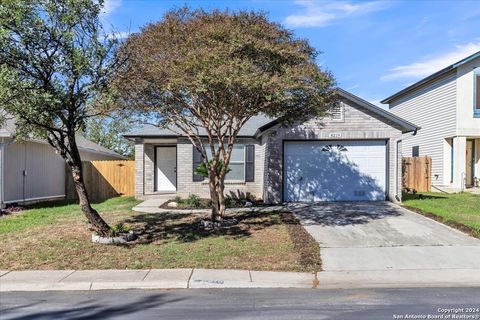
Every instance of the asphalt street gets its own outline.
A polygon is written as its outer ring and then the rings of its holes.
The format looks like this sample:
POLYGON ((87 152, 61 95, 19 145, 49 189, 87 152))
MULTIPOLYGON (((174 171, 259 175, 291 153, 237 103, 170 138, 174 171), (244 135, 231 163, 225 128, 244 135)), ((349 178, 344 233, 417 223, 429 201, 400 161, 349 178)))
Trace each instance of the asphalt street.
POLYGON ((337 290, 295 289, 191 289, 169 290, 136 290, 53 292, 22 292, 0 293, 1 319, 133 319, 286 319, 369 319, 448 319, 480 319, 480 313, 475 309, 480 307, 480 288, 410 288, 408 289, 359 289, 337 290))

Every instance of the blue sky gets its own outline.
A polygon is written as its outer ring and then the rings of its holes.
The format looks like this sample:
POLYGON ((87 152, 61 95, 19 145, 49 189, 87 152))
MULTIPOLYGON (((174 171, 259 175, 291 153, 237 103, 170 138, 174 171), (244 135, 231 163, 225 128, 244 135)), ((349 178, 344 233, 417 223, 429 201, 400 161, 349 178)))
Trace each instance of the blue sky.
POLYGON ((294 32, 297 37, 308 39, 311 45, 323 52, 317 59, 318 64, 332 72, 338 81, 339 86, 369 101, 378 105, 380 100, 413 83, 475 52, 480 50, 480 0, 466 1, 435 1, 421 0, 391 1, 336 1, 280 0, 276 1, 250 0, 227 1, 107 0, 103 19, 107 25, 112 25, 119 32, 137 32, 145 23, 158 21, 166 10, 186 5, 193 8, 201 7, 207 10, 228 8, 233 10, 242 9, 266 11, 271 20, 281 23, 294 32))

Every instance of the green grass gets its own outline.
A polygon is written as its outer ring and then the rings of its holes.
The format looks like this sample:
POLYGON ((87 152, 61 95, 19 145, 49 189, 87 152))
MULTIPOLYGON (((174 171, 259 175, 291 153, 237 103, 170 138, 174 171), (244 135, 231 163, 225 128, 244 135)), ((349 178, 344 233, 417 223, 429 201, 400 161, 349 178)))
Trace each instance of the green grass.
MULTIPOLYGON (((66 218, 75 217, 84 217, 78 205, 72 202, 51 202, 49 203, 44 203, 28 206, 24 211, 6 216, 0 219, 0 235, 9 233, 22 231, 28 229, 55 224, 66 218)), ((131 207, 138 203, 133 197, 117 197, 93 205, 94 208, 100 212, 114 209, 119 209, 131 207)))
POLYGON ((214 268, 295 271, 318 271, 320 267, 320 258, 318 245, 290 214, 274 212, 239 213, 234 216, 240 221, 237 225, 214 232, 206 231, 200 227, 200 220, 209 217, 205 214, 180 213, 149 214, 135 212, 130 209, 138 202, 132 198, 115 198, 93 205, 111 226, 121 223, 138 234, 138 240, 128 245, 104 245, 92 243, 86 220, 76 203, 50 203, 34 206, 24 211, 0 218, 0 270, 51 269, 118 269, 173 268, 214 268))
POLYGON ((476 195, 468 193, 447 194, 437 193, 423 193, 419 194, 403 194, 403 204, 408 207, 414 208, 424 213, 431 214, 435 216, 442 222, 466 226, 472 234, 477 237, 480 237, 480 195, 476 195))

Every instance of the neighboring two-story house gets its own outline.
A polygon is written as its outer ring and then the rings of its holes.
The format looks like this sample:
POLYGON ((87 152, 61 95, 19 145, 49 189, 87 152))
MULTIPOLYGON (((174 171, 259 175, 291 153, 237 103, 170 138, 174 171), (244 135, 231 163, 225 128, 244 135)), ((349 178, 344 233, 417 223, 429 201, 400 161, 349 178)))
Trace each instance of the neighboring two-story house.
POLYGON ((390 111, 396 115, 421 127, 417 134, 413 136, 405 136, 402 142, 403 156, 422 156, 427 155, 432 157, 432 186, 439 188, 443 188, 456 191, 475 186, 476 182, 480 177, 480 51, 447 67, 428 77, 398 92, 381 102, 389 105, 390 111))

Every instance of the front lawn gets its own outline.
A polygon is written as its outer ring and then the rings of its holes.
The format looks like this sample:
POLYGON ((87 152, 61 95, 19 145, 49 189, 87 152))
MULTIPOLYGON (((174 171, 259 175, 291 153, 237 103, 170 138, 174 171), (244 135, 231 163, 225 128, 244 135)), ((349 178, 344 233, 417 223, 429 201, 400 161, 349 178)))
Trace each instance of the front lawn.
POLYGON ((87 228, 86 221, 77 205, 64 203, 37 205, 22 212, 0 217, 0 269, 5 270, 40 269, 106 269, 173 268, 227 268, 261 270, 296 271, 316 271, 320 269, 319 246, 289 213, 270 212, 256 213, 241 213, 234 215, 239 221, 238 225, 213 233, 205 231, 199 227, 199 221, 208 215, 187 213, 147 214, 135 212, 130 209, 139 202, 130 197, 108 199, 107 201, 93 205, 112 226, 121 223, 139 233, 139 239, 132 244, 119 246, 91 244, 91 233, 87 228))
POLYGON ((476 195, 468 193, 447 194, 437 193, 423 193, 419 194, 403 194, 403 205, 430 216, 440 221, 467 232, 476 237, 480 237, 480 195, 476 195))

